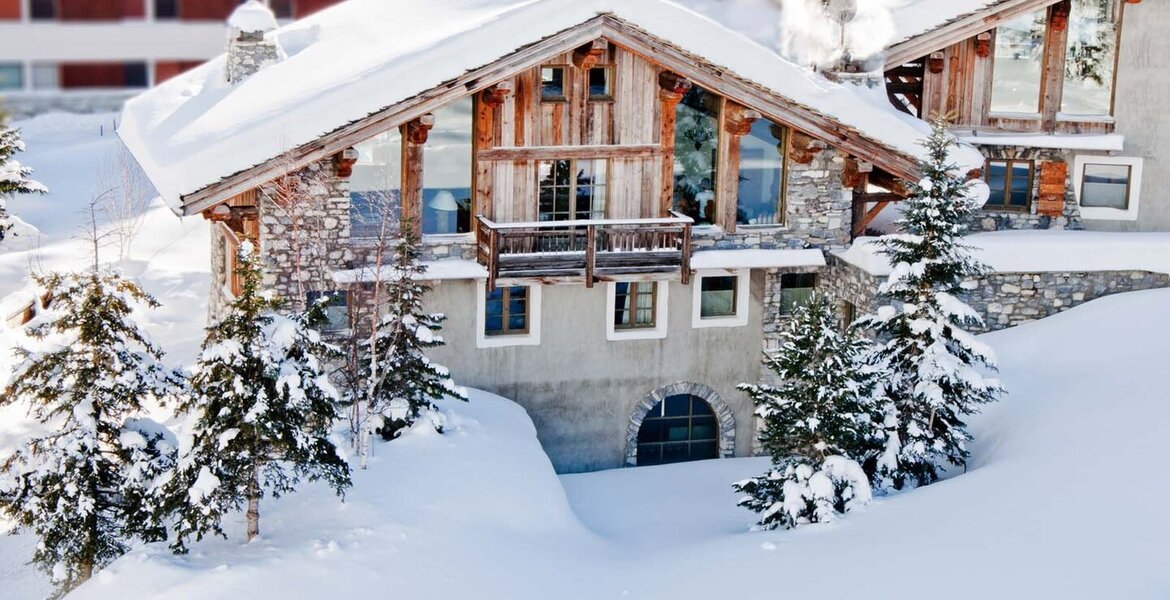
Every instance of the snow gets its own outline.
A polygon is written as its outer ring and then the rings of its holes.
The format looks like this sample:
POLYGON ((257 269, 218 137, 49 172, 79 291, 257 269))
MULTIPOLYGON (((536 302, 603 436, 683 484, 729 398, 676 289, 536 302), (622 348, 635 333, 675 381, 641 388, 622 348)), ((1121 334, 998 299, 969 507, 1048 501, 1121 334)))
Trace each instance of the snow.
POLYGON ((1124 150, 1125 136, 1120 134, 1002 134, 973 131, 965 133, 960 130, 952 130, 959 140, 969 144, 978 145, 1021 146, 1036 148, 1047 148, 1076 150, 1120 152, 1124 150))
MULTIPOLYGON (((232 87, 222 83, 223 56, 140 95, 126 103, 120 135, 169 204, 178 210, 181 197, 266 161, 286 151, 514 52, 519 47, 581 24, 600 13, 609 13, 797 103, 807 106, 905 154, 920 157, 923 132, 887 102, 859 102, 859 87, 833 82, 782 57, 774 42, 760 43, 756 25, 743 34, 730 28, 746 24, 745 11, 729 2, 727 12, 708 6, 709 17, 672 0, 444 0, 422 3, 405 0, 350 0, 268 34, 290 45, 289 58, 267 68, 232 87), (402 27, 403 22, 426 24, 418 27, 402 27)), ((982 165, 973 149, 959 157, 961 164, 982 165)))
POLYGON ((963 17, 1005 1, 1004 0, 901 0, 901 5, 893 9, 893 16, 897 29, 896 33, 891 39, 893 45, 930 31, 963 17))
MULTIPOLYGON (((964 242, 975 248, 974 255, 976 259, 990 266, 993 271, 1002 273, 1023 272, 1065 272, 1121 270, 1143 270, 1161 273, 1170 273, 1170 233, 1131 233, 1068 231, 1033 231, 1029 230, 972 234, 965 238, 964 242)), ((891 268, 884 256, 880 254, 874 238, 861 237, 847 250, 833 253, 838 257, 872 275, 887 276, 891 274, 891 268)))
POLYGON ((733 269, 799 267, 820 267, 826 265, 823 252, 818 249, 793 249, 781 250, 741 249, 739 250, 707 250, 695 252, 691 260, 691 267, 696 270, 711 269, 733 269))
POLYGON ((266 32, 276 29, 278 25, 274 12, 258 0, 249 0, 233 11, 228 20, 228 25, 232 28, 246 33, 266 32))
MULTIPOLYGON (((471 279, 486 279, 488 275, 486 268, 475 261, 464 259, 443 259, 431 261, 421 261, 422 265, 426 267, 426 271, 415 278, 421 281, 429 281, 471 279)), ((333 280, 340 284, 380 281, 386 282, 397 278, 396 268, 392 265, 382 265, 380 277, 373 268, 362 268, 334 271, 332 275, 333 280)))

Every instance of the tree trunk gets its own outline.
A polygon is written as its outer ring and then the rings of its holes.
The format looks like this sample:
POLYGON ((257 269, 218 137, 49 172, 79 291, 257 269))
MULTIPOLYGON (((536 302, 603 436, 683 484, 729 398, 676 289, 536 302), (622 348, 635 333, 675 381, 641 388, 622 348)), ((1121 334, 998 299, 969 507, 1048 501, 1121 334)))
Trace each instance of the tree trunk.
POLYGON ((259 521, 260 515, 259 511, 260 489, 259 479, 260 473, 260 467, 257 461, 254 460, 251 476, 248 486, 247 493, 247 509, 246 513, 247 523, 247 540, 250 541, 259 535, 259 521))

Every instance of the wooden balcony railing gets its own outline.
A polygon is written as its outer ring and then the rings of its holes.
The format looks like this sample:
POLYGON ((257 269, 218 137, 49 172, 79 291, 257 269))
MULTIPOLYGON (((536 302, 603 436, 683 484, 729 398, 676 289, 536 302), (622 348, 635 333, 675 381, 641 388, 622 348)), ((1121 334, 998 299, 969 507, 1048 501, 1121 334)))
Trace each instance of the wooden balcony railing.
POLYGON ((623 279, 650 274, 679 272, 683 283, 689 283, 692 219, 672 211, 670 217, 654 219, 598 220, 581 220, 509 223, 497 223, 481 215, 477 217, 478 261, 488 269, 488 288, 494 290, 497 280, 583 280, 587 287, 592 287, 595 281, 623 279))

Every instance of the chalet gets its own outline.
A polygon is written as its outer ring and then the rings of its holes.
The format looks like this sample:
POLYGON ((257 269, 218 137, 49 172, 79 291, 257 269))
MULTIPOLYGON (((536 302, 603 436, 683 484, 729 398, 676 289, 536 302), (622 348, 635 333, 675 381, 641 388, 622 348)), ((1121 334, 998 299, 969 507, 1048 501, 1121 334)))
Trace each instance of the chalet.
MULTIPOLYGON (((916 176, 927 114, 955 110, 962 143, 951 158, 961 170, 984 174, 992 188, 985 227, 1088 227, 1107 220, 1092 209, 1131 212, 1156 225, 1159 213, 1152 198, 1140 207, 1142 157, 1119 157, 1132 138, 1155 152, 1157 139, 1122 127, 1124 111, 1152 111, 1129 95, 1096 90, 1122 66, 1150 61, 1126 55, 1114 41, 1095 53, 1093 85, 1065 73, 1065 48, 1090 28, 1097 40, 1116 40, 1122 7, 1111 0, 1063 2, 918 0, 903 7, 886 71, 857 72, 856 64, 817 70, 795 63, 747 22, 780 19, 770 4, 751 2, 733 18, 697 0, 436 0, 352 0, 281 28, 257 1, 235 12, 227 54, 129 101, 119 133, 162 195, 180 216, 200 215, 213 221, 211 313, 215 316, 231 296, 233 251, 243 238, 255 241, 266 263, 266 285, 295 304, 334 291, 333 326, 340 337, 355 329, 381 279, 378 257, 385 224, 406 217, 419 232, 433 289, 428 306, 447 315, 446 346, 433 353, 461 382, 512 398, 526 408, 556 469, 566 472, 753 453, 754 407, 735 385, 761 379, 760 350, 774 346, 786 311, 816 287, 838 289, 857 280, 836 257, 916 176), (1098 5, 1110 7, 1097 22, 1086 16, 1098 5), (1039 72, 1034 104, 1025 82, 1039 72)), ((1140 24, 1120 38, 1154 33, 1140 24)))

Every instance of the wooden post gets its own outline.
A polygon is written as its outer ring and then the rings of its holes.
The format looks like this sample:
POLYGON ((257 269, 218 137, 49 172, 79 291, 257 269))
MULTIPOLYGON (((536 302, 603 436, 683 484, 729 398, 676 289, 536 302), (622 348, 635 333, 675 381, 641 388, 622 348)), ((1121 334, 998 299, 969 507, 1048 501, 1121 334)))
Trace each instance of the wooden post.
POLYGON ((662 171, 659 204, 660 215, 667 215, 673 206, 674 182, 674 160, 676 109, 677 105, 691 88, 693 83, 681 76, 669 71, 662 71, 658 76, 661 120, 662 171))
POLYGON ((1062 101, 1068 30, 1069 0, 1065 0, 1052 6, 1049 15, 1050 24, 1045 39, 1040 107, 1041 117, 1041 130, 1047 132, 1056 132, 1056 120, 1062 101))
POLYGON ((421 217, 422 213, 423 179, 423 146, 428 139, 429 131, 434 124, 435 119, 432 114, 427 114, 401 126, 401 133, 403 145, 402 170, 402 205, 401 209, 402 219, 410 224, 416 235, 421 239, 422 231, 421 217))
POLYGON ((737 220, 739 167, 741 148, 741 137, 750 133, 753 123, 763 117, 760 113, 733 102, 727 101, 724 106, 724 134, 720 139, 721 152, 724 162, 721 168, 717 188, 717 206, 719 210, 717 220, 726 233, 735 233, 737 220))
POLYGON ((595 280, 596 254, 596 226, 591 224, 586 227, 586 246, 585 251, 586 255, 585 280, 587 288, 592 288, 595 280))
POLYGON ((692 225, 689 223, 683 225, 683 231, 681 265, 681 283, 689 286, 691 277, 691 254, 692 246, 691 242, 692 234, 692 225))

